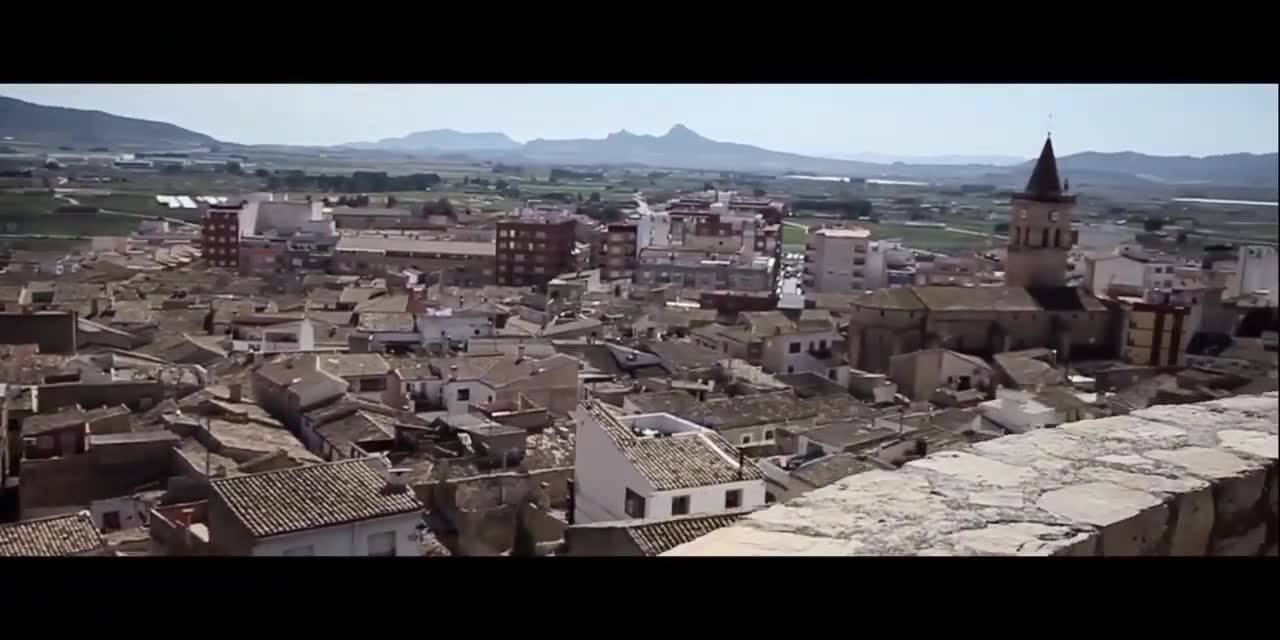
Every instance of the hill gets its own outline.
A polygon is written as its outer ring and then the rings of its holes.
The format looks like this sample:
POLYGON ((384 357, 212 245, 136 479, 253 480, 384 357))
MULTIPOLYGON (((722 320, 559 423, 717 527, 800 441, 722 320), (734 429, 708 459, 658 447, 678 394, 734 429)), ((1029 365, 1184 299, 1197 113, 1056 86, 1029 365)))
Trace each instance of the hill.
POLYGON ((385 138, 376 142, 357 142, 340 146, 362 150, 411 151, 506 151, 519 149, 521 145, 503 133, 491 132, 468 133, 449 129, 439 129, 411 133, 405 136, 393 138, 385 138))
MULTIPOLYGON (((1201 157, 1183 156, 1156 156, 1133 152, 1106 153, 1094 152, 1084 152, 1058 158, 1060 169, 1066 172, 1075 171, 1102 172, 1124 174, 1167 182, 1211 182, 1233 184, 1275 185, 1280 171, 1277 154, 1252 154, 1244 153, 1201 157)), ((1021 166, 1029 171, 1032 163, 1028 162, 1021 166)))
POLYGON ((0 96, 0 137, 11 137, 16 140, 52 145, 95 146, 128 145, 155 146, 205 146, 219 143, 215 138, 166 123, 119 116, 99 111, 40 105, 6 97, 0 96))

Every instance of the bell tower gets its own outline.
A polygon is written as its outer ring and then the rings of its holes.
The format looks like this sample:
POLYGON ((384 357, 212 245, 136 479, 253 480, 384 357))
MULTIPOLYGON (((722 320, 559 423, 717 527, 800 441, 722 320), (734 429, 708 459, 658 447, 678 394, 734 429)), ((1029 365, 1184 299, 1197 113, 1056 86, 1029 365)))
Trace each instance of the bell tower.
POLYGON ((1068 194, 1060 181, 1051 139, 1047 139, 1023 192, 1015 193, 1011 200, 1011 214, 1005 275, 1006 285, 1016 287, 1056 287, 1066 285, 1067 255, 1074 242, 1071 224, 1075 196, 1068 194))

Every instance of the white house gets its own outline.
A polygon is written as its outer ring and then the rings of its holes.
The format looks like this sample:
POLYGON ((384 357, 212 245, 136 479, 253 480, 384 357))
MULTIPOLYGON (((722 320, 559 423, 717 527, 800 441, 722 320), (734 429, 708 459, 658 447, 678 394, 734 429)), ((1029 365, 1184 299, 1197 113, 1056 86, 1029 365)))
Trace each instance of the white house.
POLYGON ((979 403, 979 409, 984 417, 1011 432, 1018 433, 1040 428, 1062 424, 1065 420, 1057 409, 1039 401, 1032 392, 1003 388, 998 388, 996 399, 979 403))
POLYGON ((482 309, 468 310, 457 310, 449 308, 434 308, 420 313, 417 318, 417 330, 421 337, 421 344, 425 347, 438 345, 446 349, 450 343, 465 343, 472 338, 481 337, 492 337, 494 333, 494 322, 492 314, 482 309))
POLYGON ((842 348, 837 348, 837 342, 843 342, 835 323, 826 311, 804 311, 797 323, 774 324, 773 335, 767 335, 763 338, 761 362, 764 371, 776 374, 813 373, 845 387, 849 385, 849 367, 842 348))
POLYGON ((765 503, 764 475, 754 462, 740 455, 730 443, 714 431, 665 413, 615 416, 598 401, 592 400, 579 404, 574 416, 576 428, 573 506, 575 524, 630 520, 655 520, 690 514, 720 514, 760 506, 765 503))
POLYGON ((1227 292, 1230 297, 1257 295, 1265 299, 1268 306, 1276 306, 1280 298, 1280 255, 1275 247, 1257 246, 1243 246, 1238 248, 1235 287, 1227 292))
POLYGON ((315 327, 311 320, 301 320, 269 325, 235 325, 231 343, 231 350, 237 352, 276 353, 288 353, 315 351, 315 327))
POLYGON ((375 456, 225 478, 213 481, 208 510, 209 542, 216 554, 242 556, 419 556, 423 505, 407 485, 401 471, 391 468, 384 459, 375 456))

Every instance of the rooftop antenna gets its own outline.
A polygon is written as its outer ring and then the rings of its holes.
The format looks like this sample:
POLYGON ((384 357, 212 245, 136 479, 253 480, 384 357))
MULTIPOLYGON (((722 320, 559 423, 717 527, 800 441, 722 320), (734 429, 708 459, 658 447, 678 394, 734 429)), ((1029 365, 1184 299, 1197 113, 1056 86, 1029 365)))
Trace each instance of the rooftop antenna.
POLYGON ((1052 132, 1052 115, 1051 111, 1048 115, 1046 130, 1047 128, 1047 137, 1051 138, 1052 132))

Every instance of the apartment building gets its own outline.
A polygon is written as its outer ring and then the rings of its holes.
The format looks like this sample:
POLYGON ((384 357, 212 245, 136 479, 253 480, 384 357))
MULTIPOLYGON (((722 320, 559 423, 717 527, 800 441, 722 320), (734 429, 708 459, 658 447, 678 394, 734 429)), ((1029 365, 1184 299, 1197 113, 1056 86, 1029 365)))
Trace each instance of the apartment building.
POLYGON ((497 232, 495 269, 497 284, 509 286, 543 285, 560 274, 575 270, 575 235, 576 221, 556 216, 527 216, 514 220, 497 222, 497 232))
POLYGON ((1132 298, 1119 298, 1123 313, 1120 341, 1122 359, 1131 364, 1147 366, 1179 366, 1183 364, 1186 348, 1192 333, 1184 330, 1190 311, 1189 307, 1164 301, 1151 302, 1132 298))
POLYGON ((414 269, 421 272, 448 271, 451 284, 468 286, 492 283, 493 278, 495 245, 491 242, 463 241, 428 239, 405 235, 379 235, 342 236, 336 243, 332 270, 339 274, 357 274, 380 275, 392 270, 414 269))
POLYGON ((859 291, 867 288, 867 265, 870 246, 870 232, 862 228, 823 228, 810 231, 806 246, 805 263, 802 280, 808 290, 829 293, 859 291))
POLYGON ((607 225, 602 240, 601 277, 606 280, 623 279, 631 279, 638 263, 638 232, 637 225, 631 221, 626 223, 615 223, 607 225))
POLYGON ((633 276, 635 284, 653 286, 672 284, 685 288, 706 291, 728 290, 752 292, 773 291, 776 277, 777 258, 763 256, 747 257, 737 253, 722 253, 697 249, 666 247, 651 247, 642 249, 633 276))
POLYGON ((241 216, 247 205, 210 205, 206 211, 202 224, 201 242, 202 252, 208 264, 213 267, 235 269, 239 267, 239 245, 241 216))

